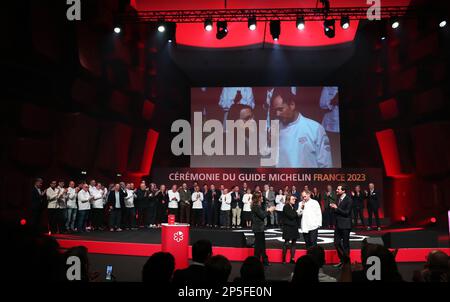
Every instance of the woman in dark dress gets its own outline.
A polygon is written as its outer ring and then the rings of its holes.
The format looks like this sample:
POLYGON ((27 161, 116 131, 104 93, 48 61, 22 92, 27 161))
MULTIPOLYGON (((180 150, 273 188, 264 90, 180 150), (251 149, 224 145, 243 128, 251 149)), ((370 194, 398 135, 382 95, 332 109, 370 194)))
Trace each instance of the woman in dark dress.
POLYGON ((264 230, 264 220, 269 214, 275 210, 275 207, 265 208, 263 204, 263 197, 261 192, 256 192, 253 194, 251 210, 252 216, 252 229, 254 233, 254 239, 255 237, 254 246, 254 256, 261 260, 265 266, 269 265, 268 258, 266 254, 266 250, 264 230))
POLYGON ((319 202, 320 205, 321 203, 321 195, 317 187, 313 187, 313 190, 312 190, 310 198, 315 200, 319 202))
POLYGON ((296 242, 300 235, 299 232, 299 222, 298 215, 295 209, 296 197, 292 195, 288 195, 286 199, 286 203, 283 208, 283 224, 282 228, 283 232, 282 237, 285 241, 282 248, 282 255, 283 263, 286 263, 286 258, 288 246, 290 245, 290 255, 291 253, 290 263, 293 264, 295 263, 296 242))
POLYGON ((156 194, 157 203, 157 207, 156 212, 157 212, 156 221, 157 226, 160 227, 162 222, 163 223, 167 222, 167 215, 169 198, 166 189, 165 185, 161 185, 159 190, 156 194))

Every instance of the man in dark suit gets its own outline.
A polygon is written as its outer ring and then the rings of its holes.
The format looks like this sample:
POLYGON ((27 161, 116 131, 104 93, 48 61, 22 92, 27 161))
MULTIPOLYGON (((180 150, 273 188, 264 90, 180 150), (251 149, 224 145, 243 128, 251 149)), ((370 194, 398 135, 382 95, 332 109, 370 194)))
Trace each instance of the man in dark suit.
POLYGON ((243 208, 243 206, 242 197, 244 196, 239 193, 239 187, 235 186, 232 193, 231 194, 231 202, 232 222, 232 227, 234 228, 236 227, 241 228, 241 212, 243 208))
POLYGON ((125 198, 127 195, 126 191, 122 190, 120 184, 115 184, 114 189, 108 196, 107 205, 109 212, 109 227, 111 232, 115 230, 119 232, 122 231, 121 227, 122 210, 125 209, 125 198))
POLYGON ((193 244, 192 249, 192 259, 193 261, 189 267, 185 269, 177 270, 174 272, 173 281, 174 284, 183 284, 187 283, 196 284, 204 284, 208 282, 206 272, 205 263, 212 255, 212 243, 208 240, 199 240, 193 244))
POLYGON ((35 180, 34 186, 32 190, 31 203, 31 210, 30 225, 38 231, 41 231, 41 224, 42 214, 44 210, 46 207, 46 203, 44 203, 44 201, 43 197, 45 194, 45 190, 42 190, 42 187, 43 181, 40 177, 35 180))
POLYGON ((207 219, 206 224, 210 227, 217 227, 219 223, 219 217, 217 214, 220 210, 220 204, 219 200, 221 193, 221 191, 216 189, 214 185, 210 185, 210 188, 205 197, 206 201, 206 205, 207 219))
POLYGON ((334 233, 334 243, 340 257, 340 263, 335 267, 341 267, 344 262, 344 257, 349 257, 350 251, 350 234, 352 223, 352 200, 348 194, 349 190, 347 185, 343 184, 338 186, 336 191, 337 197, 336 203, 330 204, 330 208, 334 211, 336 222, 336 227, 334 233))
POLYGON ((368 226, 367 230, 371 230, 372 224, 372 216, 374 216, 376 221, 376 225, 379 232, 381 230, 379 216, 379 206, 378 193, 375 189, 373 183, 369 183, 369 189, 368 193, 366 190, 367 205, 368 213, 368 226))

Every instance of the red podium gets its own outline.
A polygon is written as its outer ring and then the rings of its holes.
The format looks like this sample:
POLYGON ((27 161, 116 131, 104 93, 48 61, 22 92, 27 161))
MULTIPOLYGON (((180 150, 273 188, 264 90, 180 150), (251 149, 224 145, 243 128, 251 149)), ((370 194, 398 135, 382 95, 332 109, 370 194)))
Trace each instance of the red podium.
POLYGON ((161 238, 162 246, 162 251, 171 253, 175 259, 175 269, 183 269, 188 267, 189 247, 189 224, 176 223, 174 224, 163 223, 162 226, 161 238))

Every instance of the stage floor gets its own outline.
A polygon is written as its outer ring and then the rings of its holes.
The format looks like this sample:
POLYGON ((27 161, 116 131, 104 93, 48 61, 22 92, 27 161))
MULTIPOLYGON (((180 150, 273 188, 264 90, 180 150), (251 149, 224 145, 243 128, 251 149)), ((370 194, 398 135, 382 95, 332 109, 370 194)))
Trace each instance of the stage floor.
MULTIPOLYGON (((139 256, 148 256, 153 253, 161 250, 161 229, 139 229, 134 231, 128 230, 120 232, 97 231, 79 234, 61 234, 53 235, 58 241, 63 249, 79 245, 85 245, 91 253, 139 256)), ((192 228, 190 232, 190 242, 203 239, 211 240, 213 244, 214 254, 223 254, 233 261, 242 261, 248 256, 253 255, 253 250, 250 246, 246 246, 245 238, 251 238, 254 234, 248 229, 228 229, 192 228)), ((351 234, 351 258, 355 261, 360 261, 360 249, 361 243, 366 237, 375 242, 381 242, 383 234, 390 232, 406 236, 414 236, 417 232, 426 231, 422 228, 385 228, 381 231, 354 230, 351 234)), ((423 262, 429 251, 438 248, 450 253, 448 234, 440 234, 439 245, 431 246, 419 240, 412 240, 412 245, 399 249, 397 260, 401 262, 423 262)), ((265 231, 267 251, 270 261, 281 262, 281 248, 283 241, 281 237, 281 228, 270 228, 265 231)), ((339 262, 333 244, 334 231, 330 229, 320 229, 318 242, 326 251, 327 263, 339 262)), ((301 235, 297 244, 298 256, 302 256, 305 252, 304 239, 301 235)))

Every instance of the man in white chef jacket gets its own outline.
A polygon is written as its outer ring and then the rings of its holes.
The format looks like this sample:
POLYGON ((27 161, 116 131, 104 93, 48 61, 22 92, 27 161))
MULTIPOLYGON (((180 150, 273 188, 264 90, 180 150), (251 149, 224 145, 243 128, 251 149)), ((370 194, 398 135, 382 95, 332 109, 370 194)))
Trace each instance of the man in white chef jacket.
POLYGON ((273 116, 280 120, 279 145, 279 149, 277 162, 276 166, 286 168, 328 168, 332 167, 332 162, 330 144, 329 139, 325 131, 324 127, 315 121, 305 117, 299 112, 300 108, 296 103, 290 88, 276 88, 273 93, 271 101, 271 108, 273 116))

